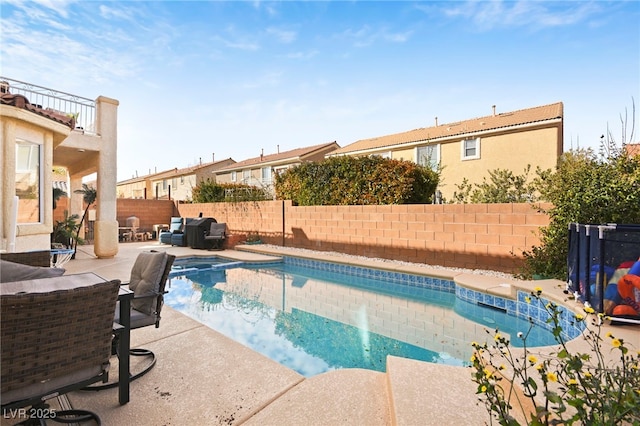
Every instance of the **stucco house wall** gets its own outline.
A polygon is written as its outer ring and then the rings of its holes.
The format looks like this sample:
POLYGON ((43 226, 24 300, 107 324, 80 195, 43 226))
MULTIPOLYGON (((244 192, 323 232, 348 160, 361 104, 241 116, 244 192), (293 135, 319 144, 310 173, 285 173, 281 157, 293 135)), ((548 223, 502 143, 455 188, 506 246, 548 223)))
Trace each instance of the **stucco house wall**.
POLYGON ((537 167, 544 169, 554 168, 559 157, 563 151, 563 103, 557 103, 510 112, 500 113, 495 112, 491 115, 447 124, 439 124, 429 127, 357 141, 328 154, 329 156, 344 155, 356 156, 375 155, 420 163, 417 150, 432 147, 433 167, 439 167, 441 174, 441 181, 438 189, 446 200, 451 200, 459 185, 466 179, 470 185, 481 184, 484 179, 491 178, 489 172, 498 169, 506 169, 517 175, 523 174, 527 165, 531 166, 529 177, 533 178, 537 167), (464 141, 476 141, 476 155, 463 156, 463 145, 464 141))
POLYGON ((42 173, 53 169, 53 152, 54 144, 58 144, 69 135, 71 129, 66 126, 22 109, 6 105, 0 105, 0 138, 2 142, 2 207, 0 211, 0 250, 15 252, 31 251, 50 247, 50 236, 53 224, 53 211, 52 207, 53 199, 52 190, 44 190, 52 187, 52 177, 50 173, 42 173), (42 151, 41 156, 40 196, 39 217, 18 217, 14 232, 13 214, 16 208, 15 202, 16 188, 16 140, 22 140, 39 145, 42 151))

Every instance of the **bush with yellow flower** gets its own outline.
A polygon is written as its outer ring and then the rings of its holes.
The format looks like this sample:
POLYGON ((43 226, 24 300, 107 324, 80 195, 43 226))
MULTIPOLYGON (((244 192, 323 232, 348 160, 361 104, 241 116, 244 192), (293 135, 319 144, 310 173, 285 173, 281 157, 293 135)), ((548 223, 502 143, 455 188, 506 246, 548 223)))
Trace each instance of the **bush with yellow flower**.
POLYGON ((472 377, 477 386, 477 393, 489 412, 492 423, 496 421, 501 425, 519 425, 521 420, 530 425, 578 424, 583 425, 640 425, 640 352, 631 353, 628 343, 609 332, 602 336, 603 316, 589 307, 584 308, 585 314, 575 314, 573 321, 584 329, 582 338, 586 339, 590 348, 589 353, 572 352, 567 346, 560 322, 562 309, 554 303, 543 301, 541 297, 542 289, 537 286, 527 299, 527 303, 540 303, 550 316, 546 321, 558 346, 548 355, 534 355, 527 346, 527 339, 532 329, 537 326, 530 317, 528 331, 518 333, 517 339, 522 339, 523 348, 512 349, 509 340, 496 329, 493 333, 493 342, 480 344, 473 341, 474 353, 471 358, 472 377), (612 356, 607 358, 605 351, 613 351, 612 356), (589 318, 593 327, 586 327, 589 318))

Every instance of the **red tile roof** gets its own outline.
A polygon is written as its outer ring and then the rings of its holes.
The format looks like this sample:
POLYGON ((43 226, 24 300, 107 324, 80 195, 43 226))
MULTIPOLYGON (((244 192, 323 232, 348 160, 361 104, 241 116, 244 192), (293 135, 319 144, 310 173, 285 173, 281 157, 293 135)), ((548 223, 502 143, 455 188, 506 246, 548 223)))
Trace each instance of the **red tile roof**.
POLYGON ((339 148, 339 146, 335 141, 329 143, 316 145, 287 151, 274 154, 263 155, 238 162, 219 170, 219 172, 243 169, 255 165, 272 163, 277 162, 282 163, 302 160, 302 159, 319 151, 327 150, 331 150, 332 147, 339 148))
POLYGON ((421 128, 405 132, 367 139, 360 140, 335 151, 331 155, 348 153, 388 147, 421 141, 448 138, 465 134, 492 131, 528 124, 563 119, 563 102, 526 109, 498 114, 425 128, 421 128))
POLYGON ((628 156, 632 157, 640 155, 640 143, 635 143, 637 144, 626 144, 625 146, 625 150, 628 156))
POLYGON ((0 97, 0 103, 4 105, 11 105, 37 114, 57 122, 74 129, 75 127, 75 118, 70 117, 63 113, 49 109, 45 109, 32 104, 29 101, 24 95, 7 93, 3 92, 0 97))

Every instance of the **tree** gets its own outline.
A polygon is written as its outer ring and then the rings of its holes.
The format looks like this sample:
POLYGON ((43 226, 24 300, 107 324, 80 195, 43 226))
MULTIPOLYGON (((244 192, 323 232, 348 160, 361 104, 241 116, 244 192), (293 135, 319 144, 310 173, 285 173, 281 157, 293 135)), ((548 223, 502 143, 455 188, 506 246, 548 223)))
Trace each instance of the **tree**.
POLYGON ((97 197, 97 193, 96 189, 89 185, 82 183, 82 189, 76 190, 75 189, 74 193, 83 195, 83 200, 86 205, 84 212, 78 227, 74 244, 74 251, 72 257, 74 260, 76 252, 77 245, 79 238, 79 234, 86 217, 88 213, 89 208, 96 202, 97 197))
POLYGON ((598 224, 615 223, 640 223, 640 156, 630 157, 624 148, 626 144, 633 141, 635 130, 635 104, 632 99, 633 108, 630 128, 627 124, 627 114, 620 117, 622 130, 620 143, 616 142, 610 130, 601 137, 599 155, 590 149, 574 150, 561 155, 555 171, 539 172, 536 185, 541 194, 541 199, 552 204, 551 208, 546 212, 550 218, 550 225, 541 229, 541 245, 524 252, 525 267, 522 275, 526 277, 537 274, 566 279, 566 261, 568 253, 568 223, 598 224))
POLYGON ((56 187, 54 188, 53 189, 53 209, 55 210, 57 207, 57 201, 61 198, 68 195, 67 194, 64 190, 56 187))

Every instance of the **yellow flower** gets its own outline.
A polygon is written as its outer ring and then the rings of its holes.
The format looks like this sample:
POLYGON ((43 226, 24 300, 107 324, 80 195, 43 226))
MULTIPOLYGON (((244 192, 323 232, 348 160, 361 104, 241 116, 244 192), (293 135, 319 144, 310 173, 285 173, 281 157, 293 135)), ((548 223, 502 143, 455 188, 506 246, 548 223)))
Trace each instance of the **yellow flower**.
POLYGON ((486 378, 488 379, 492 377, 492 373, 487 369, 485 368, 483 371, 485 375, 486 378))
POLYGON ((504 370, 506 367, 504 365, 500 365, 499 368, 499 370, 504 370))
POLYGON ((525 299, 525 302, 529 304, 531 302, 531 298, 527 296, 523 299, 525 299))
POLYGON ((498 333, 496 333, 495 337, 494 335, 494 340, 497 341, 499 341, 501 337, 502 336, 498 333))
POLYGON ((584 316, 580 314, 576 314, 575 317, 576 320, 578 321, 582 321, 584 318, 584 316))
POLYGON ((487 388, 484 384, 481 388, 481 390, 484 394, 487 390, 487 388))
POLYGON ((542 288, 540 286, 536 286, 534 289, 534 290, 536 293, 540 293, 542 292, 542 288))
POLYGON ((539 371, 543 370, 544 367, 543 364, 537 364, 535 368, 539 371))
POLYGON ((621 346, 621 341, 618 339, 613 339, 612 342, 611 342, 614 347, 617 348, 621 346))
POLYGON ((593 308, 591 307, 586 307, 585 306, 584 311, 589 314, 593 314, 595 312, 593 308))
POLYGON ((571 386, 579 384, 577 380, 572 378, 568 380, 568 385, 571 386))
POLYGON ((536 363, 537 362, 537 358, 533 355, 529 355, 528 359, 529 361, 532 365, 536 363))
POLYGON ((471 344, 472 347, 476 347, 479 346, 477 342, 473 341, 471 344))
POLYGON ((606 337, 610 338, 614 337, 613 336, 611 332, 607 332, 606 335, 606 337))
POLYGON ((470 360, 472 363, 476 361, 476 357, 475 354, 473 354, 470 359, 470 360))
POLYGON ((556 373, 550 372, 548 372, 547 375, 547 379, 552 382, 557 382, 557 377, 556 373))
POLYGON ((584 371, 584 373, 583 373, 586 378, 591 378, 592 376, 592 374, 588 371, 584 371))

